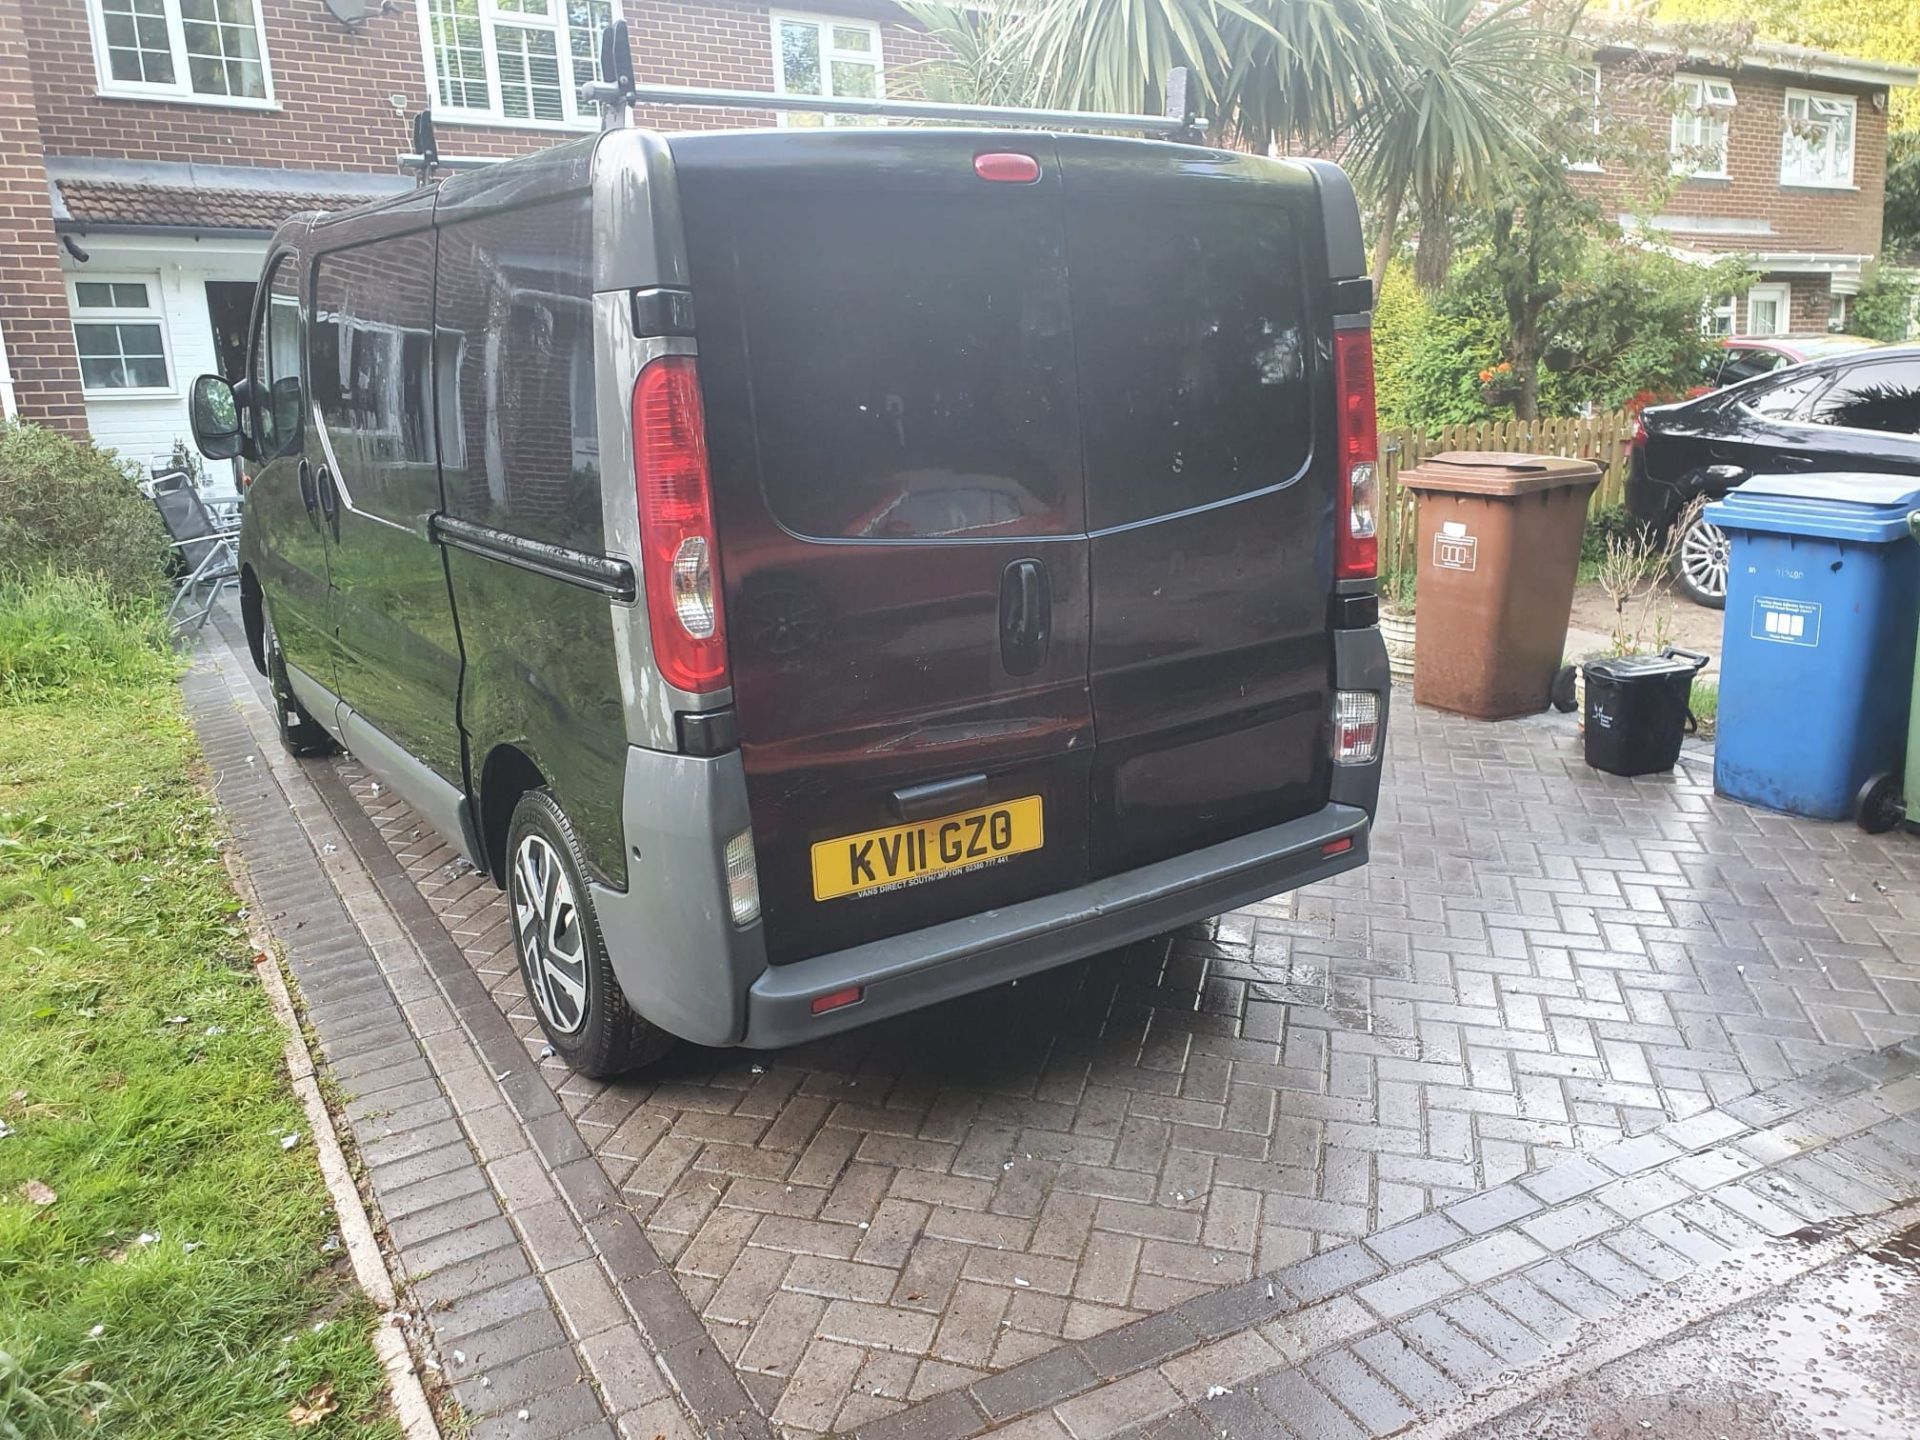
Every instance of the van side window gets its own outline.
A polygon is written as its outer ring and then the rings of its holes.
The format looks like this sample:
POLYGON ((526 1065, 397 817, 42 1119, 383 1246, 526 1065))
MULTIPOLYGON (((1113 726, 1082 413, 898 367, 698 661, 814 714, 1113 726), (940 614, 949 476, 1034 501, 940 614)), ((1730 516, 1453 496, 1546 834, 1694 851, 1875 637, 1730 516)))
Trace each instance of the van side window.
POLYGON ((1078 533, 1081 515, 1078 445, 1064 267, 1057 218, 1040 196, 917 195, 909 206, 883 192, 876 195, 783 193, 759 205, 742 201, 717 255, 694 235, 696 293, 732 292, 714 313, 738 310, 740 339, 715 337, 715 366, 708 368, 707 309, 701 309, 703 383, 709 390, 710 426, 751 415, 766 502, 781 523, 800 534, 825 538, 890 539, 1078 533), (733 346, 743 344, 750 399, 731 388, 733 346))
POLYGON ((449 513, 506 532, 590 552, 603 551, 596 367, 593 344, 591 200, 582 195, 454 222, 439 230, 438 394, 446 503, 449 513))
POLYGON ((1089 526, 1096 531, 1184 510, 1277 485, 1294 476, 1307 459, 1312 434, 1309 337, 1303 308, 1307 287, 1300 250, 1289 216, 1269 206, 1222 202, 1143 207, 1135 201, 1089 197, 1069 206, 1068 239, 1087 473, 1089 526))
POLYGON ((344 488, 357 509, 410 527, 417 522, 421 502, 420 471, 435 465, 431 331, 433 268, 432 233, 424 231, 322 255, 316 265, 310 347, 312 393, 344 488))
POLYGON ((276 264, 265 291, 265 305, 253 349, 251 375, 257 400, 258 452, 263 461, 299 451, 303 437, 302 358, 300 336, 300 266, 293 256, 284 256, 276 264))

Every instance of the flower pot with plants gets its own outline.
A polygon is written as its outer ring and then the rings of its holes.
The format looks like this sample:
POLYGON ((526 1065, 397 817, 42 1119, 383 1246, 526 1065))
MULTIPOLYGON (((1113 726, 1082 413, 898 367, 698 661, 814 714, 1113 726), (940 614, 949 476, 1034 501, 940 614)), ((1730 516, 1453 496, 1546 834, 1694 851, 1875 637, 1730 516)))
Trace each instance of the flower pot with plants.
POLYGON ((1508 405, 1518 398, 1521 389, 1510 362, 1502 361, 1496 365, 1480 371, 1478 377, 1482 402, 1490 406, 1508 405))

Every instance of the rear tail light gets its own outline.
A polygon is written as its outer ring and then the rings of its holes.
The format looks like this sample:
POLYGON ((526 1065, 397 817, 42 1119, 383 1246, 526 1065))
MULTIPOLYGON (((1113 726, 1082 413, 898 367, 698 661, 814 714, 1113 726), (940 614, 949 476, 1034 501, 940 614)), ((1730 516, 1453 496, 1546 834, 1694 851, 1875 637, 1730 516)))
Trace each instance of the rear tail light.
POLYGON ((1362 765, 1372 763, 1378 758, 1381 706, 1378 692, 1342 690, 1335 693, 1332 741, 1334 763, 1338 765, 1362 765))
POLYGON ((1643 413, 1636 415, 1629 444, 1631 448, 1643 447, 1648 440, 1648 430, 1643 413))
POLYGON ((1342 579, 1371 579, 1377 572, 1376 520, 1378 444, 1375 405, 1375 378, 1370 328, 1338 329, 1334 335, 1340 484, 1335 555, 1336 577, 1342 579))
POLYGON ((760 898, 757 879, 757 863, 751 829, 740 832, 725 847, 725 871, 731 917, 736 926, 743 927, 754 922, 760 916, 760 898))
POLYGON ((632 410, 635 477, 640 520, 644 584, 656 665, 667 682, 684 691, 699 693, 724 688, 728 682, 724 620, 703 411, 695 362, 690 356, 664 356, 644 368, 635 387, 632 410))

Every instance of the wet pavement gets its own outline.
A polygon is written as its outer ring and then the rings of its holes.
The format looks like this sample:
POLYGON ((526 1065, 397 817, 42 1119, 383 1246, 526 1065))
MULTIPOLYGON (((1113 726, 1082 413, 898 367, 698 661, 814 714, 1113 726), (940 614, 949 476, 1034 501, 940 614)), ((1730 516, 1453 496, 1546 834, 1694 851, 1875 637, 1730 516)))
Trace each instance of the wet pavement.
POLYGON ((1021 1440, 1167 1437, 1389 1434, 1524 1378, 1677 1282, 1804 1226, 1883 1211, 1920 1193, 1920 918, 1920 841, 1759 814, 1715 797, 1703 768, 1629 782, 1587 771, 1566 718, 1485 726, 1396 705, 1374 863, 1362 872, 1016 986, 775 1055, 683 1051, 657 1073, 606 1085, 580 1080, 541 1052, 497 893, 349 758, 301 764, 280 755, 257 679, 236 653, 215 647, 187 686, 217 782, 348 1114, 397 1258, 481 1436, 695 1436, 957 1440, 1012 1423, 1021 1440))
POLYGON ((1782 1290, 1614 1362, 1473 1432, 1484 1440, 1536 1440, 1544 1435, 1579 1440, 1800 1440, 1816 1437, 1849 1437, 1853 1440, 1911 1440, 1920 1434, 1920 1227, 1913 1227, 1886 1244, 1804 1276, 1782 1290))

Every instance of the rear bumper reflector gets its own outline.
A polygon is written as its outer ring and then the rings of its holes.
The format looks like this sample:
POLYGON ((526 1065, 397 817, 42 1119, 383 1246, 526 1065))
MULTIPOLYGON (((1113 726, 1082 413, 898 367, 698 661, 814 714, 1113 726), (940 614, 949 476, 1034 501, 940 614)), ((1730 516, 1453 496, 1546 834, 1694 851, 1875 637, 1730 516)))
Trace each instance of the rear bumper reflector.
POLYGON ((864 990, 862 986, 849 986, 812 999, 810 1007, 812 1013, 818 1015, 841 1009, 859 1002, 863 998, 864 990))

